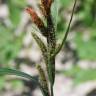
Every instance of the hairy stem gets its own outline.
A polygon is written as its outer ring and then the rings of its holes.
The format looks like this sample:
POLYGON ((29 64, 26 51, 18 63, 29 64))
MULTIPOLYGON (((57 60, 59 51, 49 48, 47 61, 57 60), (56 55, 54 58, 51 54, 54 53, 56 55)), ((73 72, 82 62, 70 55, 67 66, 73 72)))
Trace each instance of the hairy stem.
POLYGON ((53 94, 53 88, 55 77, 55 57, 51 57, 55 50, 56 45, 56 41, 55 34, 54 26, 51 15, 49 14, 47 18, 47 33, 48 31, 47 35, 48 33, 47 39, 48 53, 48 71, 49 69, 48 75, 50 83, 51 96, 55 96, 53 94))

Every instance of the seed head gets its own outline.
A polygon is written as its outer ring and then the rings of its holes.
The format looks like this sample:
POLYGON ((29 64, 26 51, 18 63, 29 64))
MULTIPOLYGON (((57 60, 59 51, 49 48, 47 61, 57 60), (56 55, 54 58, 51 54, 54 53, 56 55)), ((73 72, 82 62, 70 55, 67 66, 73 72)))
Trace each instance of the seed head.
POLYGON ((52 2, 54 1, 52 0, 41 0, 41 8, 43 13, 45 17, 49 15, 52 2))
POLYGON ((38 26, 38 28, 44 27, 44 23, 43 22, 38 16, 36 12, 31 8, 26 8, 27 13, 30 14, 31 17, 33 22, 38 26))

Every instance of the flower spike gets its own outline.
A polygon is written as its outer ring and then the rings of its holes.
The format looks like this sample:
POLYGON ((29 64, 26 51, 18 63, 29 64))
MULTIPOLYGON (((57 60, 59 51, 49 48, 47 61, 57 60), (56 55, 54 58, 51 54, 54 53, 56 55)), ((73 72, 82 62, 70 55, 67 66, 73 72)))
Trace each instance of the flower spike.
POLYGON ((29 8, 26 8, 27 13, 30 14, 31 17, 33 22, 35 23, 33 24, 37 24, 36 25, 39 29, 42 34, 42 35, 46 37, 46 27, 45 27, 43 22, 37 14, 33 9, 28 7, 29 8))
POLYGON ((45 17, 49 15, 50 13, 51 3, 52 5, 53 0, 41 0, 41 8, 45 17))
POLYGON ((38 16, 36 12, 31 8, 26 8, 27 13, 29 13, 31 17, 33 22, 37 25, 38 28, 44 27, 44 23, 43 22, 38 16))

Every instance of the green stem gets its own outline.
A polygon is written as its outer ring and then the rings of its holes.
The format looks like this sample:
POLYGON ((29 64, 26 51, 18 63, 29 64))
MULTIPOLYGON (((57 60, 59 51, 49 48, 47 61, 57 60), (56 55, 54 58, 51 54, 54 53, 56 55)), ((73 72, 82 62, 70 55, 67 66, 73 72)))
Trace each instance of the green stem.
POLYGON ((53 89, 53 85, 51 83, 51 96, 54 96, 53 89))
POLYGON ((47 39, 48 53, 48 63, 49 69, 48 67, 49 72, 49 76, 50 78, 49 79, 52 84, 52 80, 54 82, 55 75, 54 72, 55 74, 54 70, 51 69, 55 69, 52 67, 55 67, 55 58, 51 58, 51 55, 54 53, 56 44, 55 31, 54 26, 51 15, 50 13, 47 18, 47 30, 48 34, 47 39))
POLYGON ((56 44, 55 31, 54 26, 51 15, 50 13, 47 18, 47 33, 48 31, 47 35, 48 33, 47 39, 48 53, 48 75, 50 83, 50 86, 51 96, 54 96, 53 92, 53 88, 55 77, 55 57, 53 58, 51 57, 55 50, 56 44))
POLYGON ((57 55, 59 53, 63 46, 67 38, 70 28, 73 17, 76 5, 77 1, 78 0, 75 0, 74 5, 72 11, 72 13, 68 26, 63 39, 61 44, 57 50, 56 51, 54 55, 57 55))

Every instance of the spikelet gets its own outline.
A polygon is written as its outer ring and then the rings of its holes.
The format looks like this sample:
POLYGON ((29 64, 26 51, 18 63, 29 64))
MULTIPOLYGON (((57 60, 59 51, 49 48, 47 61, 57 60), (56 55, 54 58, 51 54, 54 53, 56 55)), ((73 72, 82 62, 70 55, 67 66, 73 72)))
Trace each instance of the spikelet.
POLYGON ((31 8, 26 8, 27 13, 29 13, 31 17, 33 22, 37 25, 38 28, 44 27, 44 23, 43 22, 38 16, 36 12, 31 8))
POLYGON ((50 13, 51 3, 52 5, 53 0, 41 0, 41 9, 43 13, 43 14, 45 17, 49 15, 50 13))
POLYGON ((46 28, 43 22, 37 14, 32 8, 26 8, 27 13, 30 14, 31 17, 33 22, 38 28, 40 31, 42 35, 46 37, 47 36, 46 32, 46 28))
POLYGON ((48 84, 44 71, 38 63, 36 66, 36 67, 38 71, 39 75, 39 78, 40 84, 43 89, 43 90, 46 95, 46 96, 50 96, 49 89, 48 88, 48 84))

